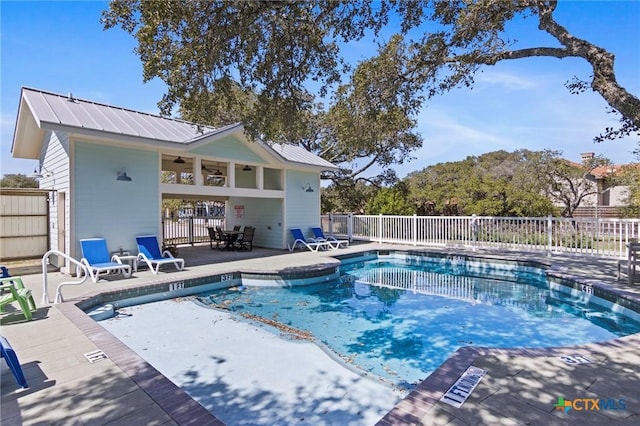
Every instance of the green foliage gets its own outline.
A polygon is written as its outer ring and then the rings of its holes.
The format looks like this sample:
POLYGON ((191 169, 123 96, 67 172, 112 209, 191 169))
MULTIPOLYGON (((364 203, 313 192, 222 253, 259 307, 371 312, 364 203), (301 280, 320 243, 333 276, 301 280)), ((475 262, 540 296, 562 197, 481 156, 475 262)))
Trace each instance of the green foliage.
POLYGON ((321 208, 322 214, 335 213, 349 213, 364 214, 367 201, 373 197, 378 190, 375 186, 369 185, 362 181, 355 182, 349 181, 345 181, 339 184, 335 183, 326 188, 323 188, 321 192, 321 208))
POLYGON ((22 174, 5 174, 1 180, 0 178, 0 187, 11 188, 39 188, 38 181, 35 179, 22 174))
POLYGON ((554 211, 553 205, 544 195, 543 187, 539 186, 539 182, 530 178, 529 159, 531 152, 523 150, 510 153, 503 151, 490 152, 477 157, 471 156, 462 161, 438 164, 428 167, 421 171, 410 174, 405 180, 408 187, 410 200, 418 207, 418 214, 453 214, 491 216, 546 216, 554 211))
POLYGON ((366 207, 366 214, 402 215, 411 215, 415 213, 415 207, 409 201, 407 196, 408 192, 407 188, 400 184, 392 188, 382 188, 376 193, 374 197, 367 202, 366 207))
POLYGON ((563 246, 568 247, 579 249, 592 249, 594 246, 594 242, 592 238, 587 238, 583 235, 577 234, 568 234, 562 236, 561 242, 563 246))
MULTIPOLYGON (((197 122, 211 123, 211 111, 222 114, 225 109, 230 109, 228 120, 242 115, 252 135, 263 135, 269 140, 287 140, 286 132, 297 125, 300 113, 315 109, 316 97, 326 98, 342 81, 344 75, 353 70, 344 58, 342 49, 352 50, 365 38, 381 45, 377 56, 364 61, 352 75, 347 94, 361 101, 357 88, 366 89, 370 95, 369 105, 401 106, 402 114, 409 116, 423 105, 424 100, 457 87, 472 87, 475 73, 484 66, 503 61, 534 57, 577 58, 586 62, 593 70, 590 82, 575 80, 566 87, 575 94, 590 89, 598 93, 622 119, 620 129, 607 128, 604 137, 618 137, 636 133, 640 124, 640 99, 617 84, 613 54, 572 34, 555 20, 556 1, 456 1, 448 2, 423 0, 335 1, 242 1, 211 0, 204 2, 176 1, 112 0, 101 18, 104 28, 120 27, 135 37, 138 43, 136 50, 142 60, 144 81, 158 77, 166 83, 167 91, 160 102, 161 112, 169 114, 179 106, 182 113, 197 122), (555 40, 557 47, 518 46, 504 30, 507 23, 526 18, 535 19, 539 30, 555 40), (396 31, 390 38, 383 29, 396 31)), ((338 90, 335 103, 345 100, 338 90)), ((385 108, 384 114, 395 114, 393 108, 385 108)), ((403 133, 402 124, 397 129, 403 133)))

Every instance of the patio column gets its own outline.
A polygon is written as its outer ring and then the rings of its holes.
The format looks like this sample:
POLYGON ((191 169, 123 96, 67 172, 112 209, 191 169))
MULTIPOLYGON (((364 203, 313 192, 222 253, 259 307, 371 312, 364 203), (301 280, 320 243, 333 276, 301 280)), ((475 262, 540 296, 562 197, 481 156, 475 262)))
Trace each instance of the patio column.
POLYGON ((235 162, 231 160, 228 164, 227 180, 227 184, 229 188, 235 188, 235 162))
POLYGON ((194 160, 194 184, 197 186, 203 186, 203 181, 201 163, 201 158, 197 157, 194 160))

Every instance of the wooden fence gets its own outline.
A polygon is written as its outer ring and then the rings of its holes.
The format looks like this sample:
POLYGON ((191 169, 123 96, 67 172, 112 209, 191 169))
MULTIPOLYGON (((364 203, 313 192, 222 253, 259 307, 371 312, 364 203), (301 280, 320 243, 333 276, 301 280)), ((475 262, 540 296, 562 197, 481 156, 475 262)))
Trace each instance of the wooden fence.
POLYGON ((49 247, 49 218, 48 199, 49 191, 36 189, 25 189, 4 188, 0 189, 0 261, 27 259, 42 257, 49 247))

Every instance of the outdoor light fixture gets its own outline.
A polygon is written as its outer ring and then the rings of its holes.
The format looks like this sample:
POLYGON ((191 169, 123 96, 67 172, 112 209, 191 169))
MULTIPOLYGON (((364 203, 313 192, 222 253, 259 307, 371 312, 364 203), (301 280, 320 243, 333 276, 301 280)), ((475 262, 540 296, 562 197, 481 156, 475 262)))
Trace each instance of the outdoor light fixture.
POLYGON ((35 168, 33 174, 29 175, 30 178, 39 179, 50 177, 54 174, 50 171, 43 166, 42 165, 40 173, 35 168), (44 173, 41 172, 45 171, 44 172, 44 173))
POLYGON ((246 165, 241 169, 244 171, 252 171, 252 168, 250 166, 246 165))
POLYGON ((117 180, 120 181, 125 181, 129 182, 132 181, 132 178, 127 175, 126 171, 119 171, 117 174, 117 180))
POLYGON ((314 191, 311 187, 309 183, 306 184, 306 185, 301 188, 304 190, 306 191, 304 192, 314 192, 314 191))
POLYGON ((181 158, 181 156, 178 156, 177 158, 173 160, 173 163, 180 164, 184 164, 186 163, 184 159, 181 158))

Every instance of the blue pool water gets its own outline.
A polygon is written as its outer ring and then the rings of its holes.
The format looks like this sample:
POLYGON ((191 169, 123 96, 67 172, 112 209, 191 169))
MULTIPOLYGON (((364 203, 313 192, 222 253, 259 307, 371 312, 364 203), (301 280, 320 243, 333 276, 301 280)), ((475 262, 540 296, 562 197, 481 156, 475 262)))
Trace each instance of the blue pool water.
POLYGON ((586 299, 583 294, 572 295, 551 287, 543 275, 520 270, 509 273, 510 281, 459 274, 452 265, 414 265, 403 262, 371 261, 341 268, 341 278, 326 283, 286 288, 272 287, 236 287, 197 295, 198 301, 204 305, 256 316, 310 333, 346 362, 399 386, 410 387, 424 379, 460 347, 469 345, 500 348, 528 347, 533 348, 573 345, 606 340, 640 332, 640 321, 614 313, 607 308, 586 299))

